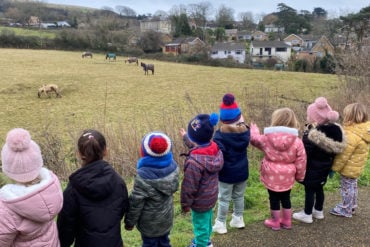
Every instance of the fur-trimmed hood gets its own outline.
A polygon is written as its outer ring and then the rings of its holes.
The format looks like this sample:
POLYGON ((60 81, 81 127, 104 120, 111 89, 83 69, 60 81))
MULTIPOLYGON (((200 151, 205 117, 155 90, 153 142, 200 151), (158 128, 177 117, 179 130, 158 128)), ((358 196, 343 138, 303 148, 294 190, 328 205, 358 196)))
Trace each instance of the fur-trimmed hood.
MULTIPOLYGON (((308 135, 308 139, 316 145, 318 146, 327 152, 337 154, 343 152, 346 146, 346 142, 344 134, 344 132, 341 126, 337 124, 333 124, 339 128, 342 134, 342 138, 338 138, 338 139, 342 139, 342 141, 336 141, 332 138, 328 137, 325 131, 325 133, 316 128, 311 129, 308 135)), ((323 128, 327 128, 324 126, 320 127, 323 128)))

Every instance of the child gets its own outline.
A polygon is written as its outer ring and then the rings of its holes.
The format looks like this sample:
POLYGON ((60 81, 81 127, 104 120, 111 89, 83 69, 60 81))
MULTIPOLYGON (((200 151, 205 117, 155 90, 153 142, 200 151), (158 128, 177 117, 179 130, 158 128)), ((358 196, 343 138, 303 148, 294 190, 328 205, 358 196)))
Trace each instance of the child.
POLYGON ((273 112, 271 122, 271 127, 264 128, 264 135, 260 134, 257 125, 251 123, 251 144, 263 151, 265 155, 261 163, 260 176, 261 181, 268 190, 270 203, 270 209, 272 218, 265 220, 264 225, 274 230, 280 230, 280 228, 291 229, 291 208, 290 193, 295 181, 303 181, 305 173, 306 163, 306 153, 302 141, 298 135, 299 123, 293 111, 288 108, 281 108, 273 112), (280 212, 280 202, 282 207, 282 212, 280 212))
POLYGON ((2 165, 2 171, 8 177, 15 182, 4 185, 0 190, 0 246, 37 246, 41 246, 59 247, 58 231, 54 219, 62 208, 63 200, 63 195, 59 180, 54 173, 43 166, 43 160, 39 146, 32 140, 28 131, 21 128, 15 128, 8 132, 5 143, 1 151, 2 165))
POLYGON ((339 216, 351 217, 357 207, 357 199, 358 195, 357 180, 364 170, 368 158, 370 138, 370 121, 368 121, 368 116, 366 108, 363 104, 354 103, 345 107, 343 111, 343 123, 346 136, 347 145, 343 152, 337 155, 333 165, 332 170, 341 173, 341 187, 340 189, 342 198, 342 202, 336 205, 330 212, 331 214, 339 216))
POLYGON ((81 167, 69 177, 69 182, 64 192, 64 201, 62 210, 58 217, 57 223, 61 247, 68 247, 73 245, 77 247, 89 246, 90 247, 123 247, 123 242, 121 236, 121 221, 128 208, 128 195, 126 185, 122 178, 118 175, 109 163, 103 160, 107 153, 106 141, 103 135, 99 132, 95 130, 84 130, 77 143, 78 149, 77 155, 81 160, 81 167))
POLYGON ((212 224, 213 208, 217 200, 218 188, 218 174, 223 165, 223 156, 221 151, 218 147, 216 143, 211 140, 214 132, 214 126, 218 123, 218 118, 217 114, 213 113, 211 115, 205 114, 198 115, 188 123, 187 135, 183 129, 179 130, 185 141, 191 149, 185 160, 184 167, 184 176, 181 188, 181 206, 184 213, 191 211, 193 228, 195 238, 192 242, 191 247, 210 247, 214 245, 210 242, 210 238, 212 231, 212 224), (191 142, 187 141, 189 137, 191 142))
POLYGON ((339 114, 331 108, 325 97, 320 97, 307 107, 307 118, 308 124, 302 138, 305 148, 307 156, 307 160, 306 175, 303 184, 305 188, 305 205, 304 210, 293 214, 293 218, 304 223, 313 223, 313 217, 317 219, 323 219, 324 217, 323 211, 324 199, 324 186, 327 180, 328 175, 331 169, 335 155, 343 151, 346 144, 345 145, 344 135, 341 126, 333 122, 338 120, 339 114))
POLYGON ((170 247, 169 233, 173 225, 174 210, 173 207, 173 194, 178 190, 179 182, 179 174, 177 165, 173 158, 171 150, 171 141, 168 136, 160 132, 153 132, 148 134, 143 138, 141 148, 141 154, 142 158, 137 162, 137 176, 136 176, 133 190, 130 196, 130 208, 125 218, 125 226, 126 230, 132 230, 136 224, 141 234, 143 243, 142 246, 147 247, 155 246, 162 247, 170 247))
POLYGON ((248 126, 244 123, 244 119, 238 106, 234 96, 231 94, 224 94, 220 109, 220 119, 222 123, 221 127, 216 132, 214 136, 214 140, 222 151, 224 159, 224 165, 219 174, 219 184, 218 207, 217 217, 214 225, 212 229, 215 232, 221 234, 227 233, 226 222, 227 214, 229 209, 229 205, 231 198, 233 201, 233 211, 232 218, 230 222, 230 227, 240 228, 244 228, 245 225, 243 217, 244 207, 244 194, 249 173, 248 168, 247 149, 250 138, 250 132, 248 126))

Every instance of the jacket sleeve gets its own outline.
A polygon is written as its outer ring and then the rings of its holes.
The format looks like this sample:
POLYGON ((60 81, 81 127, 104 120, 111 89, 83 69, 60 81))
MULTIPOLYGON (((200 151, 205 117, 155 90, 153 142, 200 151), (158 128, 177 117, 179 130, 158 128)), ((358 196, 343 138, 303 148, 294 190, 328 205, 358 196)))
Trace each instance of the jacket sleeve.
POLYGON ((76 229, 78 217, 78 207, 75 196, 74 197, 73 189, 69 183, 63 194, 64 198, 62 211, 58 214, 57 225, 59 236, 61 247, 70 247, 73 243, 75 239, 76 233, 76 229))
POLYGON ((188 158, 185 162, 184 169, 184 176, 183 181, 181 187, 181 206, 184 211, 188 211, 191 207, 193 205, 194 199, 195 196, 198 191, 201 178, 201 172, 199 167, 197 166, 188 158))
POLYGON ((125 226, 132 227, 136 225, 140 216, 145 203, 146 193, 145 189, 140 186, 140 184, 136 178, 135 180, 134 187, 129 198, 129 209, 127 214, 126 214, 124 222, 125 222, 125 226))
POLYGON ((251 124, 250 135, 250 141, 252 145, 261 150, 263 150, 264 144, 264 140, 265 136, 260 134, 260 132, 258 126, 255 124, 251 124))
POLYGON ((350 135, 347 135, 347 143, 346 147, 343 152, 336 155, 333 163, 332 170, 338 172, 339 172, 343 169, 346 164, 350 159, 356 148, 356 141, 354 137, 350 135))
POLYGON ((12 215, 12 213, 8 211, 5 205, 0 201, 0 246, 3 247, 8 247, 13 246, 13 242, 16 237, 18 233, 18 232, 15 225, 15 219, 16 215, 12 215))
POLYGON ((305 176, 306 170, 307 157, 303 143, 298 137, 297 139, 297 158, 295 162, 296 169, 296 173, 295 177, 296 181, 301 182, 303 181, 305 176))

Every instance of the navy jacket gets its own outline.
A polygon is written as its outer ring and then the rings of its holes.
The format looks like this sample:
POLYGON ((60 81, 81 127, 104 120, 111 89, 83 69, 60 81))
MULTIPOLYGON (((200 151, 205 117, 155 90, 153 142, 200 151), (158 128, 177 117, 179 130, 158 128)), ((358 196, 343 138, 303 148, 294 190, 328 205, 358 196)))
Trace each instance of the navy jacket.
POLYGON ((219 173, 219 181, 232 184, 244 181, 248 179, 249 175, 248 161, 247 154, 247 148, 249 144, 250 140, 250 130, 244 125, 222 125, 220 129, 216 131, 214 137, 214 141, 216 142, 223 154, 224 160, 224 165, 222 169, 219 173))
POLYGON ((110 164, 103 160, 101 160, 88 164, 78 170, 69 177, 69 183, 64 192, 64 201, 62 210, 58 217, 57 223, 61 247, 67 247, 72 246, 73 242, 75 247, 102 247, 123 247, 123 242, 121 236, 121 221, 129 206, 127 187, 124 181, 114 170, 110 164))

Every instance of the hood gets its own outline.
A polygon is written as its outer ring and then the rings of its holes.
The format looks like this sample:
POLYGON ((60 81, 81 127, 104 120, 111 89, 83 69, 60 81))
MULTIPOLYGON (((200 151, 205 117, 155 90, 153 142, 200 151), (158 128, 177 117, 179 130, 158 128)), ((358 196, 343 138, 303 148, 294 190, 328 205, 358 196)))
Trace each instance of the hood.
POLYGON ((326 126, 327 125, 321 125, 316 128, 314 128, 309 131, 308 138, 309 140, 327 152, 337 154, 343 152, 346 146, 346 141, 344 137, 344 132, 341 126, 337 124, 332 124, 332 126, 337 126, 338 129, 339 127, 341 134, 341 138, 340 136, 341 141, 336 141, 325 134, 325 131, 329 132, 333 129, 330 125, 326 126))
POLYGON ((9 184, 0 189, 0 197, 4 204, 5 204, 12 210, 23 217, 36 222, 46 222, 54 219, 61 209, 63 204, 63 196, 61 187, 58 179, 52 172, 45 168, 42 168, 40 172, 41 182, 37 184, 27 187, 20 184, 9 184))
POLYGON ((199 146, 191 150, 189 158, 200 164, 210 173, 217 173, 222 169, 224 161, 223 159, 223 155, 221 151, 215 142, 211 141, 211 142, 208 146, 204 147, 203 146, 199 146))
POLYGON ((80 193, 88 198, 96 200, 102 200, 106 198, 113 193, 117 180, 118 179, 113 178, 117 175, 109 163, 103 160, 100 160, 86 165, 78 170, 70 176, 70 182, 73 187, 80 193))
POLYGON ((289 149, 293 144, 298 136, 298 130, 296 129, 283 126, 274 126, 272 127, 268 127, 264 129, 264 133, 266 136, 270 146, 279 151, 285 151, 289 149))
POLYGON ((214 140, 218 143, 219 136, 221 136, 223 141, 219 141, 224 145, 222 146, 232 147, 232 149, 237 150, 243 151, 244 150, 248 147, 250 140, 250 132, 245 125, 239 126, 228 125, 224 125, 216 132, 214 140))
POLYGON ((144 187, 148 186, 166 195, 170 196, 178 190, 179 182, 179 170, 176 163, 172 162, 170 166, 161 169, 159 168, 155 169, 151 168, 141 168, 138 172, 137 182, 142 183, 143 188, 144 187))
POLYGON ((370 144, 370 121, 366 121, 368 122, 352 125, 344 127, 345 129, 353 133, 361 138, 366 143, 370 144))

